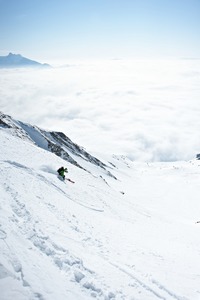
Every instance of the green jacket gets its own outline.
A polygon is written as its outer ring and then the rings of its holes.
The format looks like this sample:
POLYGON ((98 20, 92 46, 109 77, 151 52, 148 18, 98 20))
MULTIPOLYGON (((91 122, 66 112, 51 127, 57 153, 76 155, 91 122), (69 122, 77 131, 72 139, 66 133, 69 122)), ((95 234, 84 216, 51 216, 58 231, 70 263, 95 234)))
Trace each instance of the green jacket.
POLYGON ((64 177, 64 173, 66 172, 67 173, 68 172, 67 168, 62 167, 58 169, 57 172, 58 172, 60 176, 64 177))

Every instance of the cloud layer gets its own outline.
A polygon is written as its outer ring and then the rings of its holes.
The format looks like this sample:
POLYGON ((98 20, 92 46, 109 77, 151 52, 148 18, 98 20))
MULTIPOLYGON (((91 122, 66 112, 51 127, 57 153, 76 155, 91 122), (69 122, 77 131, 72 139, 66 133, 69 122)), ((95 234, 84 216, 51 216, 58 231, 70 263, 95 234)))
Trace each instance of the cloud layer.
POLYGON ((83 146, 89 151, 105 153, 124 154, 134 160, 151 161, 187 160, 195 157, 196 153, 200 152, 200 84, 200 60, 134 61, 113 60, 105 62, 87 62, 69 65, 63 68, 57 68, 45 70, 0 70, 0 109, 4 112, 24 121, 35 124, 44 128, 63 131, 72 139, 83 146))

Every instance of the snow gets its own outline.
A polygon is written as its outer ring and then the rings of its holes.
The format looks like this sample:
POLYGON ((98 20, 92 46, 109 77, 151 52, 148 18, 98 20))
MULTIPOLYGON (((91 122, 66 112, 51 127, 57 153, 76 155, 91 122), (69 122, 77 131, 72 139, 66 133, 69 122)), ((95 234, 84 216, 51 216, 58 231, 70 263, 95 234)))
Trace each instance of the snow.
POLYGON ((118 180, 106 175, 105 171, 90 163, 90 173, 67 163, 57 156, 13 135, 6 129, 0 129, 0 221, 0 300, 28 300, 84 300, 88 299, 110 300, 153 300, 158 299, 195 300, 200 299, 200 253, 199 249, 200 239, 199 208, 200 178, 200 162, 196 160, 174 162, 150 163, 132 162, 126 156, 99 157, 111 167, 111 171, 118 180), (66 175, 76 183, 58 181, 56 170, 62 165, 66 165, 70 172, 66 175))
POLYGON ((34 142, 40 147, 46 150, 48 150, 48 144, 45 138, 42 137, 41 133, 39 133, 37 129, 33 127, 31 127, 21 122, 20 121, 20 126, 26 131, 33 141, 34 142))

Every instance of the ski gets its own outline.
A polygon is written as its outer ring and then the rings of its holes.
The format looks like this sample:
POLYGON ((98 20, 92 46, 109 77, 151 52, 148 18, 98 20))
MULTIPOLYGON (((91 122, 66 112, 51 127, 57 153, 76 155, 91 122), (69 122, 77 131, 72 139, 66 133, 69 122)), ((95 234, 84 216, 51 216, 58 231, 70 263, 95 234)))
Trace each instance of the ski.
POLYGON ((64 178, 67 180, 72 183, 76 183, 73 181, 69 178, 64 178))

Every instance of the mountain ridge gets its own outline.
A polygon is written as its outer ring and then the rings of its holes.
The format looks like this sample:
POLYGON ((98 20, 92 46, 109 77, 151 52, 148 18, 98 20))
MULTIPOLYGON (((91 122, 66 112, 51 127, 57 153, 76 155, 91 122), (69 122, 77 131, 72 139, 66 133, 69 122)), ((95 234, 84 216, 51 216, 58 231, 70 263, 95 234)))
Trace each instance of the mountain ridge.
POLYGON ((114 166, 109 166, 97 158, 85 151, 84 148, 75 143, 62 132, 52 131, 47 131, 36 126, 30 125, 14 119, 10 116, 0 112, 0 126, 12 131, 13 134, 36 145, 44 150, 49 151, 60 157, 70 163, 74 165, 87 171, 87 166, 83 166, 83 161, 93 164, 98 167, 102 169, 106 174, 116 179, 117 179, 110 171, 109 169, 113 169, 114 166))

